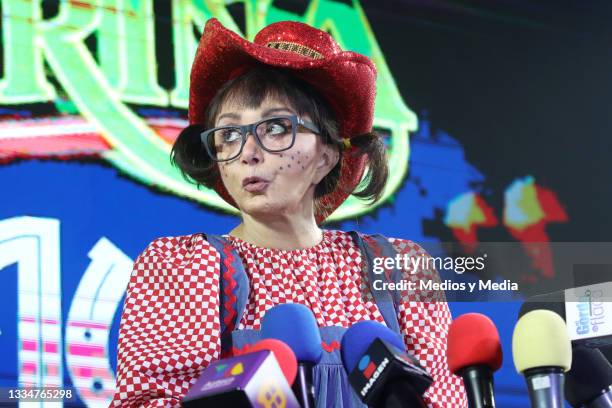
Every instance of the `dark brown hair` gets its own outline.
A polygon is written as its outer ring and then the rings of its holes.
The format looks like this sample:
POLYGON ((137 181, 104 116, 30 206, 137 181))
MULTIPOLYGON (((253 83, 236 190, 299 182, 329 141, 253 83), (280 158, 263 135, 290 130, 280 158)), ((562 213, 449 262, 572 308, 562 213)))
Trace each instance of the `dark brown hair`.
MULTIPOLYGON (((368 169, 366 176, 355 190, 350 193, 360 198, 376 201, 381 195, 388 177, 388 167, 386 157, 386 149, 382 139, 378 134, 372 132, 361 135, 354 135, 351 139, 351 144, 356 148, 343 152, 343 141, 338 132, 338 125, 332 111, 327 102, 306 83, 285 70, 264 66, 255 66, 254 68, 224 84, 209 104, 205 113, 206 123, 191 125, 182 130, 175 142, 171 154, 171 162, 179 168, 184 178, 190 182, 212 188, 217 184, 220 176, 217 163, 210 159, 200 139, 200 134, 207 129, 214 127, 216 119, 223 104, 229 102, 237 104, 239 108, 256 108, 269 97, 279 99, 295 110, 298 115, 308 115, 320 130, 323 143, 333 145, 343 154, 366 154, 368 169)), ((314 194, 316 200, 335 190, 339 179, 342 159, 316 187, 314 194)))

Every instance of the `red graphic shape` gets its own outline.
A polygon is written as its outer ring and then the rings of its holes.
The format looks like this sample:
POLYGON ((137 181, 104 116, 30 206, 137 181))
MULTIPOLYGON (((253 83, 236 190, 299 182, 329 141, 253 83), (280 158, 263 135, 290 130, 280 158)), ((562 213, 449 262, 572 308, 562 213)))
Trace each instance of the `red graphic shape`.
MULTIPOLYGON (((542 275, 546 278, 553 278, 555 274, 552 256, 552 252, 549 244, 550 239, 546 231, 546 224, 554 222, 567 222, 569 218, 567 214, 559 202, 554 192, 545 188, 535 185, 538 202, 543 211, 543 217, 537 222, 524 228, 520 229, 509 226, 507 228, 512 237, 523 243, 527 255, 532 261, 532 267, 541 271, 542 275)), ((535 277, 530 277, 529 280, 533 281, 535 277)))
POLYGON ((372 362, 370 362, 363 372, 363 373, 367 380, 368 379, 371 377, 374 372, 376 368, 376 365, 372 362))

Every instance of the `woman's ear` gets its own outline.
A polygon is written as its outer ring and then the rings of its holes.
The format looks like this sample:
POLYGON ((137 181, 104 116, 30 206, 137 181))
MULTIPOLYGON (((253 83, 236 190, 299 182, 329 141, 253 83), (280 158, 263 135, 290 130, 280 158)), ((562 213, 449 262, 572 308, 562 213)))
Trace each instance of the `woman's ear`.
POLYGON ((323 144, 321 147, 321 153, 317 164, 315 178, 313 183, 317 184, 335 167, 338 162, 340 158, 340 154, 339 150, 335 146, 328 144, 323 144))

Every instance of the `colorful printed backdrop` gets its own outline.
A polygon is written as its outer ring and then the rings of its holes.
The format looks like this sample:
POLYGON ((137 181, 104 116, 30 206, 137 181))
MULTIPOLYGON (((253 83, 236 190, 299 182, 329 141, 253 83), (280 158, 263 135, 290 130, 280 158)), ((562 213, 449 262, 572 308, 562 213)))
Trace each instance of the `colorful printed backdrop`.
MULTIPOLYGON (((284 19, 299 20, 329 31, 343 47, 372 57, 379 71, 375 127, 386 135, 392 176, 382 199, 372 207, 350 198, 332 217, 326 228, 355 229, 419 241, 504 241, 549 243, 555 241, 610 241, 611 174, 610 73, 610 7, 569 2, 532 3, 503 1, 487 6, 474 1, 447 2, 269 1, 252 0, 223 3, 191 1, 114 0, 77 2, 6 0, 2 2, 0 104, 0 283, 2 294, 0 388, 29 384, 71 387, 78 393, 79 406, 107 406, 113 392, 119 315, 133 260, 154 237, 198 232, 226 233, 238 222, 235 214, 214 192, 187 184, 167 160, 170 147, 179 130, 185 126, 190 66, 204 22, 211 16, 250 39, 266 24, 284 19)), ((520 299, 502 303, 452 303, 453 315, 477 310, 494 318, 504 342, 505 364, 495 379, 499 407, 525 407, 525 386, 512 365, 510 340, 520 299)), ((554 264, 540 258, 538 266, 520 279, 533 284, 555 278, 554 264)))

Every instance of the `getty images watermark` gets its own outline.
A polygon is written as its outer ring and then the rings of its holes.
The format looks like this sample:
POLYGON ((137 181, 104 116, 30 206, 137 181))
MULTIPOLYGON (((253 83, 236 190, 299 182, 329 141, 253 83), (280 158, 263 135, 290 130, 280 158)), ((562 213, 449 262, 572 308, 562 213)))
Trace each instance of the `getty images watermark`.
MULTIPOLYGON (((468 243, 446 242, 427 242, 418 244, 406 241, 393 241, 395 253, 378 253, 367 261, 373 274, 366 277, 368 285, 363 285, 364 290, 376 291, 376 295, 386 296, 383 292, 390 292, 396 301, 398 296, 411 300, 438 301, 509 301, 612 281, 612 242, 480 242, 468 243)), ((612 302, 612 291, 601 299, 589 302, 591 316, 599 312, 598 302, 612 302)), ((599 293, 591 290, 592 297, 599 293)), ((578 297, 576 302, 583 302, 578 297)))
POLYGON ((484 271, 486 266, 487 254, 476 256, 432 256, 426 253, 421 253, 417 255, 398 254, 394 257, 374 257, 372 266, 373 272, 376 276, 373 282, 373 289, 378 290, 405 291, 465 291, 471 293, 478 291, 490 291, 519 292, 519 284, 511 279, 505 279, 501 281, 489 279, 479 279, 475 281, 458 281, 451 279, 441 280, 436 271, 451 271, 458 276, 468 272, 478 273, 484 271), (389 279, 393 274, 389 272, 394 270, 401 271, 399 280, 389 279))

